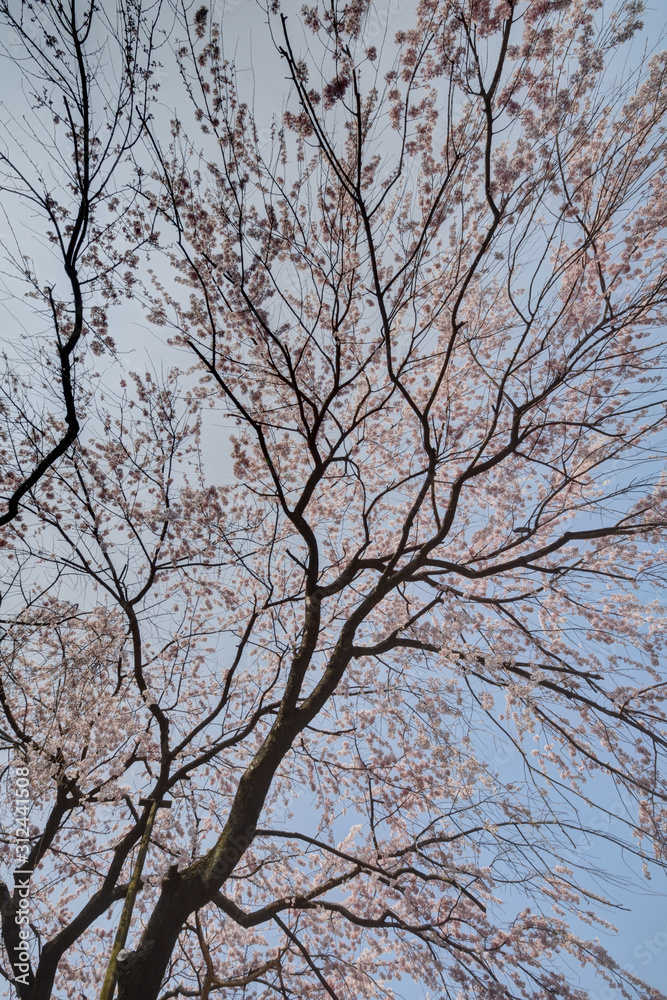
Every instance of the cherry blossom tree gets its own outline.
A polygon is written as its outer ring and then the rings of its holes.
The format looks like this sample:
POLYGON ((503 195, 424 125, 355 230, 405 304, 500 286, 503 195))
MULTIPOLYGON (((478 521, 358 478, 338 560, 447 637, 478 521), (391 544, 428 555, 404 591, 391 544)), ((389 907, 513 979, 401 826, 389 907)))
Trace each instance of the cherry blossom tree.
MULTIPOLYGON (((667 524, 665 358, 667 53, 630 59, 641 36, 640 3, 624 3, 613 13, 599 0, 417 0, 410 23, 379 47, 368 44, 368 0, 284 10, 277 0, 263 13, 287 77, 284 112, 266 141, 225 55, 218 16, 204 7, 172 7, 174 48, 190 112, 147 119, 125 225, 153 250, 127 279, 181 359, 180 370, 158 375, 159 363, 114 383, 120 359, 82 390, 86 430, 20 499, 20 515, 6 526, 0 736, 13 755, 3 777, 9 806, 16 763, 29 771, 32 807, 29 843, 31 959, 26 973, 20 963, 21 879, 0 887, 4 957, 0 971, 22 1000, 99 995, 118 917, 153 801, 172 801, 157 814, 129 937, 115 969, 119 1000, 401 996, 404 989, 451 1000, 586 1000, 579 965, 623 996, 658 1000, 664 995, 619 966, 594 937, 614 906, 595 860, 595 843, 620 851, 648 876, 666 864, 664 532, 667 524), (230 422, 233 471, 225 473, 221 435, 209 425, 230 422), (610 824, 590 821, 596 804, 610 824)), ((10 835, 2 847, 9 872, 17 859, 10 835)))

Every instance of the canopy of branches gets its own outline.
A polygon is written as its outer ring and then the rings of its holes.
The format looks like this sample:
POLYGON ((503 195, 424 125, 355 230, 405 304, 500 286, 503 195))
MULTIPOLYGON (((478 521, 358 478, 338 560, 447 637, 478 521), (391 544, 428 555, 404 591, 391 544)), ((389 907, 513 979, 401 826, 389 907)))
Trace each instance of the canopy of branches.
POLYGON ((620 997, 659 1000, 663 995, 621 967, 594 938, 614 896, 595 858, 642 877, 667 866, 665 643, 667 200, 667 60, 642 33, 641 3, 594 0, 412 0, 393 23, 367 0, 244 6, 274 58, 274 93, 254 94, 239 83, 221 9, 137 0, 1 0, 0 19, 17 102, 3 107, 0 172, 5 219, 6 376, 2 385, 0 727, 3 799, 0 975, 20 1000, 97 998, 153 799, 173 802, 155 818, 122 962, 108 965, 120 1000, 436 997, 440 1000, 587 1000, 592 982, 620 997), (139 323, 150 325, 150 358, 131 350, 139 323))

